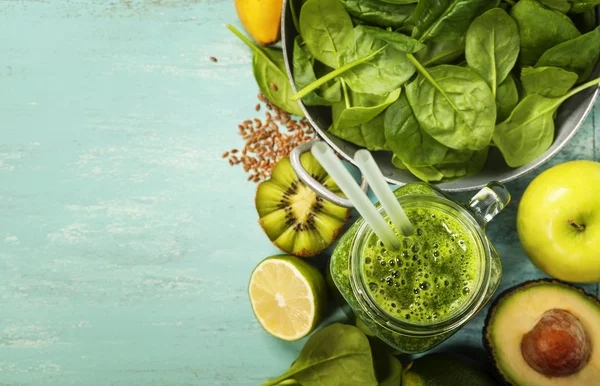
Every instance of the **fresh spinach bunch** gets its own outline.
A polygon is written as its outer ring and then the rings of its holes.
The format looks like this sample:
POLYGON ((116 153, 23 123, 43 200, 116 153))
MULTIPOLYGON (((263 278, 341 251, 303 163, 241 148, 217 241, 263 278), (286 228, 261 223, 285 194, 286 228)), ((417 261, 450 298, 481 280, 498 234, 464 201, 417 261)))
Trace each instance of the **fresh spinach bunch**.
POLYGON ((391 151, 393 164, 426 181, 447 181, 475 174, 484 167, 489 149, 498 148, 509 166, 517 167, 533 161, 550 147, 554 139, 554 118, 561 103, 579 91, 597 84, 598 80, 575 87, 587 79, 600 59, 600 27, 595 26, 595 6, 600 4, 600 0, 524 0, 505 2, 494 0, 307 0, 300 9, 297 27, 301 33, 297 39, 293 58, 294 80, 298 92, 291 98, 309 105, 331 106, 332 120, 329 133, 372 151, 391 151))
POLYGON ((310 337, 304 346, 299 356, 287 371, 277 378, 265 382, 262 386, 287 385, 301 385, 306 386, 329 385, 342 385, 347 384, 368 386, 387 385, 400 385, 401 381, 402 366, 399 360, 393 356, 375 340, 370 341, 360 329, 354 326, 335 323, 319 330, 310 337))

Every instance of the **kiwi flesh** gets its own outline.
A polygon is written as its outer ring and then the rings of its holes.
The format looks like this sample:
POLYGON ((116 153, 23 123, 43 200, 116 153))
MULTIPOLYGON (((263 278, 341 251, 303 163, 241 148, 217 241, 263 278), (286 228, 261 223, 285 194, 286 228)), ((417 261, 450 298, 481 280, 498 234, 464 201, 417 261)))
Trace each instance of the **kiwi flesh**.
MULTIPOLYGON (((332 244, 345 224, 349 214, 349 209, 335 205, 319 196, 307 186, 300 181, 292 167, 288 156, 280 160, 273 171, 270 179, 263 182, 258 186, 255 201, 256 208, 259 215, 259 223, 271 241, 284 252, 303 257, 308 257, 318 254, 332 244)), ((317 161, 310 153, 304 153, 301 157, 301 162, 307 172, 334 193, 342 195, 339 188, 317 161)))

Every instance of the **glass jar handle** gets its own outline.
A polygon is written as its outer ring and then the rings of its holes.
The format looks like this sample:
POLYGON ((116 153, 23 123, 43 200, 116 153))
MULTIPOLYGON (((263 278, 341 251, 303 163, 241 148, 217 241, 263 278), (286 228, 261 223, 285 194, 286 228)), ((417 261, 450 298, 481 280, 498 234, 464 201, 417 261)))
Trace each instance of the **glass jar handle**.
POLYGON ((479 224, 483 227, 497 215, 501 211, 507 206, 511 198, 510 194, 506 188, 502 183, 496 181, 492 181, 474 195, 465 206, 472 213, 479 224))

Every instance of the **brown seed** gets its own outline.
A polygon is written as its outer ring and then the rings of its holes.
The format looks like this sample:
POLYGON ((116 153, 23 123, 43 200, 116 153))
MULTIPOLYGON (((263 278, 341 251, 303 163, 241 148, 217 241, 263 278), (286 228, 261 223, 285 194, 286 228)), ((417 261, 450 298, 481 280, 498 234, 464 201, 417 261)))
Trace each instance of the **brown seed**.
POLYGON ((238 150, 237 149, 233 149, 232 148, 231 153, 234 154, 238 153, 238 150))
POLYGON ((226 158, 229 154, 229 153, 230 152, 226 151, 222 154, 222 158, 226 158))
POLYGON ((210 58, 211 61, 216 63, 217 62, 218 62, 217 58, 212 56, 210 58))
POLYGON ((257 111, 259 111, 261 107, 260 104, 256 104, 255 109, 257 111))
POLYGON ((230 158, 229 163, 232 167, 234 164, 232 160, 230 158))
POLYGON ((271 89, 275 90, 273 91, 278 91, 278 88, 276 84, 272 82, 270 84, 271 89))
POLYGON ((249 175, 247 179, 247 181, 249 181, 253 179, 253 175, 249 175))

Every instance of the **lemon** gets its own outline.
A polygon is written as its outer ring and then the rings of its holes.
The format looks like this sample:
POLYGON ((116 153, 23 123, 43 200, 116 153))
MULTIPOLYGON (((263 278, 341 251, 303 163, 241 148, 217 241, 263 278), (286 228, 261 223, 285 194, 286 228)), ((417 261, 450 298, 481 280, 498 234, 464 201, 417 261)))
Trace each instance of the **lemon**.
POLYGON ((252 273, 249 284, 249 296, 254 313, 261 326, 270 334, 281 339, 291 341, 299 339, 309 334, 319 323, 323 315, 326 304, 326 285, 322 274, 311 264, 297 257, 289 255, 276 255, 268 258, 259 263, 252 273))

